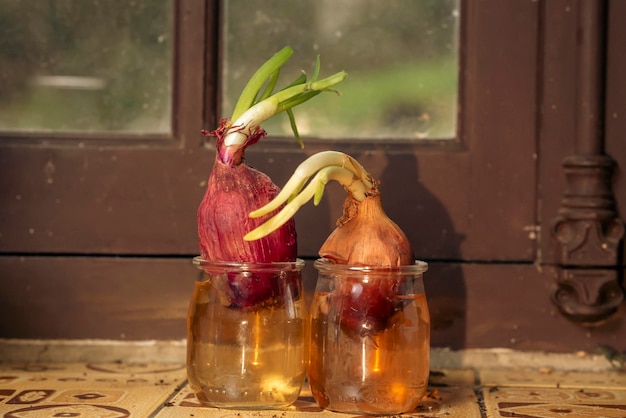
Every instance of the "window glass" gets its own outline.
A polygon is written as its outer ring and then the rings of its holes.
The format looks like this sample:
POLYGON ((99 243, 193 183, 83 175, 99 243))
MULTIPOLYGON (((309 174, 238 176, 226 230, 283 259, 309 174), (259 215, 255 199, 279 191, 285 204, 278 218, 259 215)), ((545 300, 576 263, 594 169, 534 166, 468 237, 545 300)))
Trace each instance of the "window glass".
MULTIPOLYGON (((409 139, 446 139, 455 137, 456 129, 458 74, 459 0, 304 0, 294 1, 272 0, 227 0, 224 4, 224 22, 222 84, 222 114, 228 116, 247 79, 258 66, 283 46, 290 45, 296 52, 282 72, 285 85, 302 70, 311 74, 317 54, 321 57, 322 68, 321 77, 344 69, 349 77, 337 87, 342 95, 324 94, 294 110, 300 133, 304 135, 331 138, 375 139, 386 138, 409 139)), ((273 135, 291 135, 287 115, 268 122, 263 126, 273 135)))
POLYGON ((169 133, 171 129, 172 52, 173 38, 173 3, 168 0, 57 0, 35 1, 3 0, 0 9, 0 131, 169 133))

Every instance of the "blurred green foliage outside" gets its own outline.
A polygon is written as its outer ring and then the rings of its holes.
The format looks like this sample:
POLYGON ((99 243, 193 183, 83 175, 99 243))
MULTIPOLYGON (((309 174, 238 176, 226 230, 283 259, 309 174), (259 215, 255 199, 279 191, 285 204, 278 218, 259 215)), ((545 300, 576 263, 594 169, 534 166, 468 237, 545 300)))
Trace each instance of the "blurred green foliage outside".
POLYGON ((0 131, 46 131, 169 132, 172 82, 173 6, 171 1, 123 0, 46 0, 36 1, 2 0, 0 11, 0 131))
MULTIPOLYGON (((338 87, 341 97, 326 93, 294 110, 301 135, 325 138, 384 139, 446 139, 455 137, 457 108, 459 0, 223 0, 221 116, 228 116, 247 79, 258 66, 276 51, 288 44, 297 52, 283 70, 284 84, 288 83, 302 71, 311 72, 317 55, 322 57, 322 77, 343 69, 349 73, 348 79, 338 87)), ((0 131, 84 132, 166 134, 171 133, 174 47, 174 2, 170 0, 0 0, 0 131)), ((264 127, 274 136, 291 136, 288 118, 271 119, 264 127)))

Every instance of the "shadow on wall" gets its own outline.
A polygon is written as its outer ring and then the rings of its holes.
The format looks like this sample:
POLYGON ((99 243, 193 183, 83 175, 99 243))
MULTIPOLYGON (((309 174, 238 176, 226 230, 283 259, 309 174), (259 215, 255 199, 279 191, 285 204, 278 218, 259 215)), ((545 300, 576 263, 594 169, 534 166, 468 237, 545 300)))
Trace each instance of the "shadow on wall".
POLYGON ((463 237, 455 232, 453 223, 444 205, 420 182, 418 160, 416 155, 411 152, 412 148, 400 149, 395 146, 391 151, 381 147, 372 153, 354 156, 381 181, 380 188, 383 198, 383 205, 389 217, 400 226, 410 239, 416 258, 429 262, 429 269, 425 274, 425 285, 431 316, 431 341, 433 346, 446 347, 460 349, 465 347, 466 337, 466 291, 463 273, 459 262, 461 258, 460 247, 463 237), (380 167, 382 172, 376 172, 374 167, 380 167))
MULTIPOLYGON (((391 148, 381 145, 363 152, 363 147, 353 146, 343 150, 358 160, 375 178, 379 179, 383 205, 388 216, 401 227, 412 243, 415 257, 429 263, 429 270, 425 273, 424 280, 431 316, 431 341, 433 346, 461 349, 466 346, 466 288, 460 262, 460 247, 463 237, 455 232, 454 226, 447 210, 434 194, 424 187, 420 180, 417 156, 413 155, 412 147, 402 147, 395 145, 391 148)), ((304 272, 305 291, 310 299, 315 287, 317 273, 312 265, 319 248, 334 228, 336 220, 341 214, 345 192, 337 184, 329 184, 318 207, 310 203, 303 206, 295 217, 299 233, 307 236, 306 240, 299 239, 299 254, 307 260, 308 266, 304 272)), ((323 150, 308 146, 310 154, 323 150)), ((285 179, 277 179, 276 183, 282 185, 285 179)))

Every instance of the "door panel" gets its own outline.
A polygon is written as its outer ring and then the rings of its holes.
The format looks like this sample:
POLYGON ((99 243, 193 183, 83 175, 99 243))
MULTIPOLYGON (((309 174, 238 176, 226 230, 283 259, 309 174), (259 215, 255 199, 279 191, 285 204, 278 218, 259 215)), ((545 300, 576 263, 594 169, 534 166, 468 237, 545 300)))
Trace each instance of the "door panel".
MULTIPOLYGON (((625 144, 626 120, 626 76, 626 56, 623 52, 622 39, 626 38, 626 28, 623 24, 623 18, 626 14, 626 3, 618 1, 609 1, 607 51, 607 77, 605 123, 606 130, 605 141, 605 151, 616 163, 611 180, 619 214, 622 220, 626 220, 626 176, 624 172, 626 165, 626 148, 625 144)), ((620 263, 622 267, 626 265, 626 247, 622 243, 621 250, 620 263)), ((622 285, 626 288, 622 271, 622 285)))
MULTIPOLYGON (((271 175, 279 185, 307 154, 330 147, 350 152, 381 177, 387 211, 408 233, 421 259, 532 260, 535 243, 529 232, 535 223, 535 89, 536 57, 536 23, 538 8, 536 3, 507 3, 468 4, 464 11, 463 76, 461 96, 461 128, 459 140, 415 145, 390 141, 381 146, 308 140, 305 151, 271 138, 248 153, 248 162, 271 175), (492 16, 515 16, 504 23, 492 16)), ((196 254, 195 211, 214 157, 210 140, 204 148, 201 136, 203 78, 202 41, 204 34, 191 28, 201 25, 202 8, 195 4, 180 6, 179 64, 177 73, 175 138, 139 141, 138 145, 124 145, 111 140, 35 138, 9 141, 2 153, 3 167, 12 175, 3 177, 2 202, 8 216, 0 226, 0 250, 6 253, 196 254)), ((341 206, 342 192, 336 187, 334 196, 328 196, 329 205, 299 215, 301 256, 315 256, 321 240, 331 232, 341 206), (309 216, 326 221, 313 224, 306 220, 309 216)), ((214 97, 204 97, 210 109, 214 97)))
MULTIPOLYGON (((463 6, 463 23, 460 131, 458 141, 425 141, 420 143, 386 140, 375 144, 345 141, 318 141, 306 138, 305 155, 330 147, 353 155, 382 181, 383 203, 388 213, 409 235, 418 257, 427 259, 531 261, 535 254, 536 194, 536 78, 538 7, 537 3, 500 2, 468 3, 463 6)), ((334 227, 335 220, 339 217, 344 194, 338 187, 331 190, 320 208, 305 209, 297 219, 316 219, 315 223, 299 221, 300 247, 303 256, 314 257, 321 243, 334 227)), ((262 150, 248 150, 248 162, 269 173, 280 186, 295 164, 277 167, 274 144, 267 140, 262 150)), ((306 157, 301 152, 280 154, 289 161, 301 161, 306 157)))
POLYGON ((132 254, 165 254, 190 253, 195 250, 195 214, 198 192, 206 175, 206 163, 200 158, 189 158, 194 153, 168 148, 159 150, 89 149, 70 149, 58 148, 37 152, 21 147, 4 151, 1 158, 8 173, 16 173, 26 166, 33 168, 29 173, 15 177, 3 177, 2 184, 5 221, 2 228, 1 251, 9 253, 132 254))
MULTIPOLYGON (((188 259, 88 257, 0 257, 0 273, 3 278, 3 291, 0 295, 1 312, 12 321, 0 321, 0 336, 16 338, 71 339, 146 340, 153 339, 184 340, 187 309, 197 272, 188 259)), ((529 302, 546 291, 546 280, 557 273, 552 268, 542 271, 531 265, 444 263, 434 262, 424 276, 431 314, 432 343, 434 347, 467 348, 506 347, 519 350, 580 351, 594 352, 599 344, 621 348, 623 341, 624 319, 613 321, 609 326, 586 329, 582 333, 580 326, 559 314, 551 304, 529 302)), ((316 278, 312 263, 308 261, 304 276, 307 292, 311 294, 316 278)))
MULTIPOLYGON (((490 0, 478 2, 463 1, 458 137, 454 140, 415 143, 397 140, 365 144, 346 140, 328 141, 305 137, 305 149, 270 135, 247 153, 247 162, 270 175, 281 186, 305 156, 330 148, 353 154, 380 180, 385 210, 409 235, 417 257, 430 261, 426 282, 433 319, 433 344, 455 348, 494 347, 563 351, 593 349, 598 344, 626 345, 623 307, 613 319, 591 330, 565 319, 550 301, 551 286, 558 274, 549 223, 558 211, 564 184, 561 160, 574 151, 573 75, 570 70, 576 46, 576 20, 571 16, 576 0, 509 2, 490 0)), ((4 135, 0 141, 0 279, 5 287, 0 296, 0 315, 13 321, 0 321, 0 338, 183 339, 187 303, 196 274, 190 263, 197 251, 195 216, 214 157, 213 143, 200 135, 200 129, 213 129, 218 120, 220 1, 178 1, 173 138, 4 135)), ((620 18, 626 15, 626 5, 611 1, 607 99, 606 150, 624 167, 623 120, 624 63, 617 40, 625 37, 620 18)), ((295 218, 299 229, 299 254, 309 261, 305 283, 310 292, 316 277, 310 262, 340 214, 344 191, 331 184, 319 207, 307 204, 295 218)), ((616 169, 614 187, 622 213, 626 194, 622 172, 616 169)))
POLYGON ((576 122, 576 110, 573 105, 576 101, 576 72, 571 70, 576 62, 576 36, 577 18, 571 2, 566 1, 546 2, 545 9, 546 21, 559 23, 552 25, 544 25, 543 31, 546 41, 543 46, 544 78, 542 93, 543 108, 541 114, 540 150, 541 160, 540 170, 542 223, 541 260, 546 263, 553 264, 558 262, 558 251, 551 230, 551 224, 558 213, 565 184, 565 178, 562 165, 564 157, 575 154, 576 122))
POLYGON ((195 239, 195 212, 201 189, 212 160, 210 151, 204 149, 200 136, 205 112, 214 112, 210 101, 204 101, 204 94, 214 94, 211 88, 205 88, 205 40, 208 36, 204 31, 205 7, 199 2, 179 2, 177 10, 177 37, 174 99, 174 138, 161 137, 85 135, 33 135, 6 133, 0 141, 0 164, 3 174, 0 179, 0 201, 4 215, 0 220, 0 252, 12 253, 164 254, 195 253, 197 246, 195 239))

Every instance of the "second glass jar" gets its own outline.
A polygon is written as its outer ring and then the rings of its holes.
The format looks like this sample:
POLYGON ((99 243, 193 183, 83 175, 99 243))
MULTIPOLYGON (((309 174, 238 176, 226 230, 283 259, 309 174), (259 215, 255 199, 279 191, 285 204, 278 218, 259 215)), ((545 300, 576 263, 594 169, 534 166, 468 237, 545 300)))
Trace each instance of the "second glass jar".
POLYGON ((397 414, 414 410, 419 404, 427 389, 429 372, 430 334, 430 317, 423 285, 423 274, 427 269, 427 263, 416 261, 414 265, 393 267, 357 266, 336 264, 321 258, 314 263, 318 273, 318 279, 310 310, 311 344, 310 348, 309 381, 313 396, 322 408, 339 412, 375 414, 397 414))

